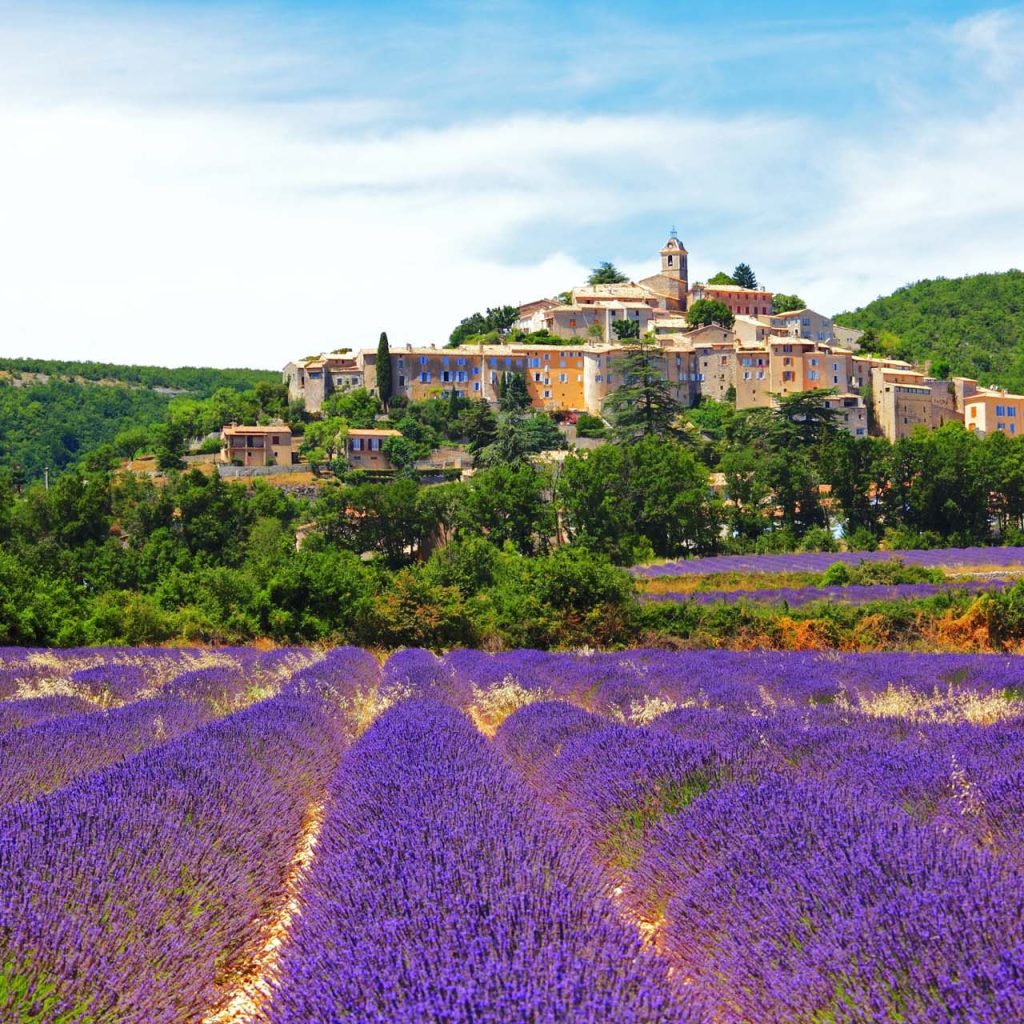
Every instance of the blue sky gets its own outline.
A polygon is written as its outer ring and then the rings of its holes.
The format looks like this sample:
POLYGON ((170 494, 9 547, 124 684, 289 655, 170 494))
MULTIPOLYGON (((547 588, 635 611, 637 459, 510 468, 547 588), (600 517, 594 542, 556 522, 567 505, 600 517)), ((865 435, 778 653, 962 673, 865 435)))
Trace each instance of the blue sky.
POLYGON ((396 342, 441 343, 458 318, 486 305, 529 300, 577 284, 595 262, 610 258, 636 277, 651 272, 672 224, 688 246, 693 279, 749 261, 767 287, 800 294, 823 313, 849 308, 915 279, 1024 265, 1024 6, 959 3, 800 3, 758 4, 352 3, 0 2, 0 354, 278 367, 293 356, 345 345, 373 344, 381 328, 396 342))

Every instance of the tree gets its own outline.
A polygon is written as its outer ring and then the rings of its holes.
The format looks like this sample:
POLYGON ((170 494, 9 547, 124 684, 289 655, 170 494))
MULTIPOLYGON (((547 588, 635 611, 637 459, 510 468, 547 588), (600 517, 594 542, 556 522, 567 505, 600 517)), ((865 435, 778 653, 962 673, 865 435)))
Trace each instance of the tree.
POLYGON ((839 411, 825 404, 825 400, 834 393, 828 389, 815 389, 779 397, 776 413, 789 434, 805 446, 809 446, 823 440, 828 440, 835 434, 839 411))
POLYGON ((620 441, 631 441, 653 434, 665 434, 673 431, 681 408, 664 373, 658 364, 663 360, 659 347, 645 342, 639 342, 628 350, 626 355, 615 361, 613 372, 621 375, 621 384, 604 400, 603 415, 612 422, 616 438, 620 441))
POLYGON ((477 400, 472 402, 459 414, 458 427, 460 434, 468 443, 470 452, 475 454, 488 445, 495 442, 497 434, 497 418, 487 402, 483 400, 477 400))
POLYGON ((344 450, 349 428, 348 421, 339 417, 328 417, 307 426, 299 449, 317 473, 324 464, 332 464, 344 450))
POLYGON ((745 263, 740 263, 735 268, 732 275, 732 280, 737 286, 750 289, 758 289, 758 282, 756 276, 750 266, 745 263))
POLYGON ((597 267, 593 269, 586 282, 591 285, 627 283, 629 279, 616 268, 611 262, 603 261, 597 267))
POLYGON ((465 341, 475 335, 486 333, 489 329, 484 315, 477 312, 461 320, 451 333, 449 340, 449 347, 457 347, 465 341))
POLYGON ((804 309, 806 308, 806 304, 802 298, 795 294, 789 295, 781 293, 775 293, 773 297, 772 310, 773 314, 777 314, 804 309))
POLYGON ((477 336, 495 332, 499 335, 506 335, 519 319, 519 308, 510 304, 496 307, 488 307, 485 314, 477 312, 463 319, 450 335, 448 347, 458 347, 477 336))
POLYGON ((612 328, 617 337, 620 341, 639 338, 639 322, 626 319, 621 319, 612 322, 612 328))
POLYGON ((541 451, 565 448, 565 439, 549 416, 542 414, 524 416, 518 413, 504 415, 500 418, 494 442, 481 449, 476 460, 481 466, 517 466, 528 462, 531 456, 541 451))
POLYGON ((483 536, 499 547, 509 541, 522 553, 529 554, 538 547, 545 548, 555 526, 553 507, 543 499, 548 482, 529 465, 497 465, 476 474, 470 482, 457 513, 457 525, 465 531, 483 536))
POLYGON ((489 330, 496 330, 501 334, 507 334, 519 319, 519 307, 510 305, 505 305, 487 309, 485 317, 489 330))
POLYGON ((687 323, 692 327, 697 327, 714 324, 730 330, 734 326, 735 316, 725 304, 717 300, 709 299, 701 299, 694 302, 688 310, 686 315, 687 323))
POLYGON ((606 553, 615 561, 627 564, 644 555, 672 556, 692 550, 712 550, 716 542, 718 530, 718 506, 710 497, 707 471, 685 447, 671 440, 649 436, 630 446, 606 445, 583 454, 570 454, 565 460, 557 485, 557 496, 569 536, 576 542, 606 553))
POLYGON ((376 365, 377 392, 380 402, 386 411, 393 391, 393 376, 388 339, 386 332, 381 331, 377 350, 376 365))
POLYGON ((870 437, 854 438, 846 431, 838 431, 831 444, 823 464, 826 481, 830 484, 833 498, 840 503, 844 520, 844 531, 848 536, 859 531, 869 530, 874 536, 881 533, 881 525, 875 501, 875 491, 883 471, 882 467, 889 445, 884 439, 870 437))
POLYGON ((499 408, 504 412, 518 412, 530 407, 531 403, 525 375, 521 373, 506 373, 499 382, 499 408))
POLYGON ((326 398, 322 406, 323 419, 342 418, 347 422, 348 426, 363 429, 373 426, 380 407, 379 399, 365 388, 356 388, 334 393, 326 398))
POLYGON ((732 276, 724 272, 720 271, 710 278, 707 283, 710 285, 735 285, 736 283, 732 276))

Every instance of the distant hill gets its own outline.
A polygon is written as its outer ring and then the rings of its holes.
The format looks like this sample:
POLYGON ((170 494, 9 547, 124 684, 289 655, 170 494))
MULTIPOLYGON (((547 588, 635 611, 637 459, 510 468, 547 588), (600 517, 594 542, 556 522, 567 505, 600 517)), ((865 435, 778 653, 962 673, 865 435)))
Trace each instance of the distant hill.
POLYGON ((280 383, 280 373, 262 370, 197 368, 166 368, 99 363, 0 358, 0 471, 13 471, 19 480, 40 479, 46 466, 53 476, 130 428, 144 428, 163 422, 174 394, 202 400, 225 388, 237 393, 251 389, 261 382, 280 383))
POLYGON ((282 378, 278 371, 249 369, 225 369, 198 367, 168 367, 117 364, 91 361, 64 361, 27 358, 0 358, 0 373, 23 374, 38 374, 50 377, 75 378, 87 381, 114 381, 148 387, 186 391, 196 398, 206 398, 221 387, 240 391, 252 388, 260 381, 277 382, 282 378))
POLYGON ((977 378, 982 384, 997 384, 1018 392, 1024 391, 1024 272, 1015 269, 1000 273, 975 275, 961 278, 925 280, 910 284, 859 309, 837 315, 834 322, 870 332, 860 345, 864 349, 921 364, 930 364, 936 375, 950 374, 977 378))

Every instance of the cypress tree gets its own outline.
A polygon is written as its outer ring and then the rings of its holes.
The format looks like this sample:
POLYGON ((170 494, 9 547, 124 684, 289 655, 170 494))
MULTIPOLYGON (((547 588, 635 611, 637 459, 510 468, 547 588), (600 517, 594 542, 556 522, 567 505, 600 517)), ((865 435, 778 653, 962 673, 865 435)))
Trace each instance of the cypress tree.
POLYGON ((388 339, 385 331, 381 332, 377 351, 376 366, 377 390, 379 399, 383 407, 387 409, 393 390, 393 378, 388 339))

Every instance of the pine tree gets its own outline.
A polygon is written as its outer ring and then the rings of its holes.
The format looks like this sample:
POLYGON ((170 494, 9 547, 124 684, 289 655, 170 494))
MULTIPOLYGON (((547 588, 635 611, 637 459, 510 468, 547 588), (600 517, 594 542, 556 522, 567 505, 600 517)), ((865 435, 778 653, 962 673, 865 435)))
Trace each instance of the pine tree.
POLYGON ((754 289, 758 289, 758 281, 751 267, 745 263, 740 263, 733 272, 732 278, 736 285, 745 288, 754 289))
POLYGON ((677 420, 681 407, 659 363, 664 361, 659 347, 642 341, 630 347, 626 355, 616 361, 614 369, 621 377, 623 383, 605 399, 603 413, 613 424, 615 438, 621 442, 632 442, 649 435, 672 434, 677 432, 677 420))
POLYGON ((518 412, 529 408, 531 403, 525 375, 521 373, 505 374, 504 388, 499 391, 499 408, 505 412, 518 412))
POLYGON ((393 378, 388 339, 385 331, 381 332, 377 351, 376 364, 377 389, 379 401, 386 410, 393 392, 393 378))

